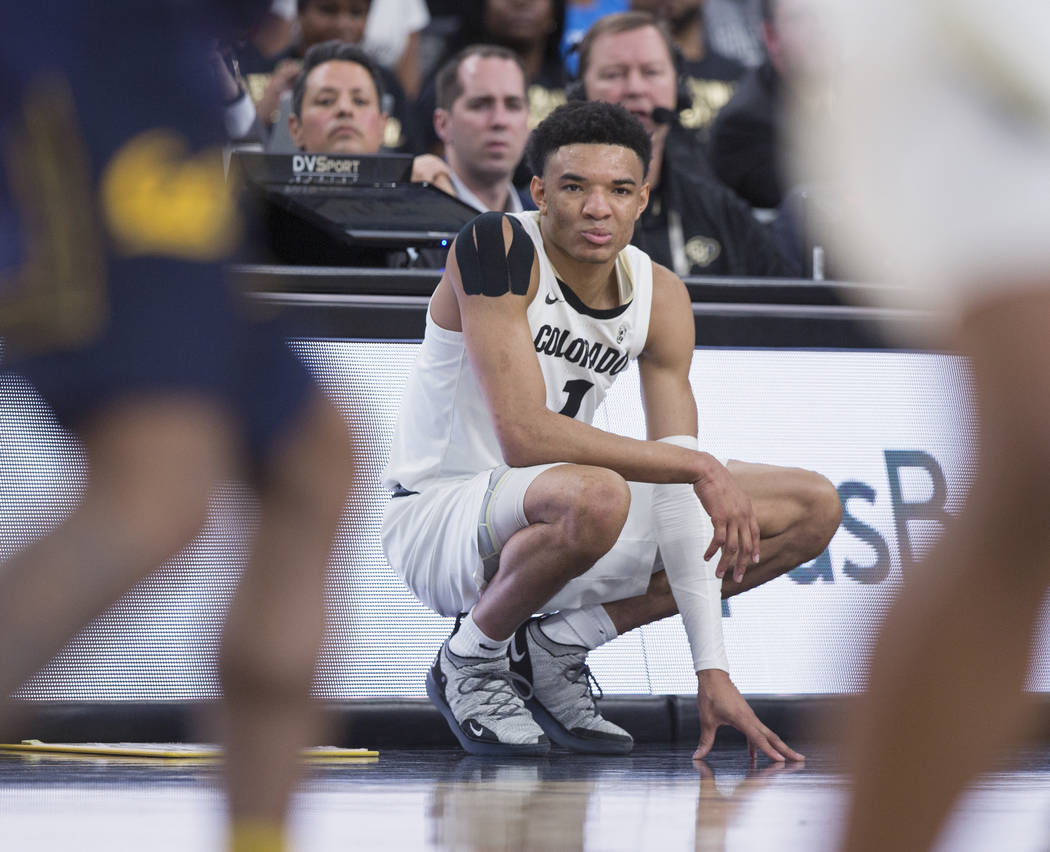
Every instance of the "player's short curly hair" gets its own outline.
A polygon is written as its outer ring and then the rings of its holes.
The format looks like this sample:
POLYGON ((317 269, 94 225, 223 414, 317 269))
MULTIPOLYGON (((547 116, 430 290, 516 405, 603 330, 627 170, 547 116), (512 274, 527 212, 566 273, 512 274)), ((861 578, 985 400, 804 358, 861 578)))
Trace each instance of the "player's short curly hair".
POLYGON ((531 133, 525 151, 526 161, 533 174, 541 176, 552 153, 565 146, 576 144, 600 144, 620 146, 633 150, 641 161, 644 175, 648 171, 652 150, 650 137, 638 119, 619 105, 598 101, 571 101, 556 108, 531 133))

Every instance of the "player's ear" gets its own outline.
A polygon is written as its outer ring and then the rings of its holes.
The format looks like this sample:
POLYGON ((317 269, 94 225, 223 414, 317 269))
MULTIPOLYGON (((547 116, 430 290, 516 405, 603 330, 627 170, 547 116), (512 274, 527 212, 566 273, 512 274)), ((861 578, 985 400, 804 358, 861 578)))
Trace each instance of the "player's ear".
POLYGON ((647 181, 642 184, 639 193, 639 204, 636 216, 636 221, 638 220, 646 208, 650 197, 650 185, 647 181))
POLYGON ((290 138, 297 148, 301 149, 304 147, 301 143, 302 126, 299 118, 294 112, 289 114, 288 119, 288 126, 290 138))
POLYGON ((542 215, 546 212, 545 190, 542 178, 534 175, 531 179, 530 184, 530 195, 542 215))

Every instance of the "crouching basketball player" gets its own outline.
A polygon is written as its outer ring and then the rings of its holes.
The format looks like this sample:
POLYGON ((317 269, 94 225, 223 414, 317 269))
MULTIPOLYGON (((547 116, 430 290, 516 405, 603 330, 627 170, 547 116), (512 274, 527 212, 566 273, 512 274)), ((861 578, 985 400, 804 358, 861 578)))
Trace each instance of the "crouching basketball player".
POLYGON ((426 676, 428 693, 465 749, 480 754, 538 754, 552 742, 585 752, 625 753, 634 745, 630 734, 599 715, 591 689, 586 653, 630 629, 681 612, 693 655, 702 728, 698 757, 710 750, 718 725, 732 724, 772 760, 797 760, 800 756, 758 720, 729 678, 721 631, 721 600, 772 579, 822 552, 840 521, 840 505, 833 485, 815 473, 717 460, 697 447, 697 409, 689 380, 695 333, 689 296, 681 280, 628 243, 635 223, 647 203, 650 139, 639 122, 618 105, 577 102, 559 108, 533 132, 528 149, 535 213, 481 215, 460 233, 429 307, 424 343, 407 387, 385 480, 393 493, 382 529, 386 557, 421 601, 444 616, 465 613, 426 676), (592 416, 616 377, 637 358, 649 440, 623 438, 590 426, 592 416))

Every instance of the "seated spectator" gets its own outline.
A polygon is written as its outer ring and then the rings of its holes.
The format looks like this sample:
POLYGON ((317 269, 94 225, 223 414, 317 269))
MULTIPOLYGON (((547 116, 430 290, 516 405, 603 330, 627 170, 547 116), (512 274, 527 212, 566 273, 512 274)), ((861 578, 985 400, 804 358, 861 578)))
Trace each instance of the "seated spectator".
POLYGON ((786 195, 782 163, 782 114, 785 108, 785 86, 802 68, 807 60, 816 21, 809 0, 762 0, 762 32, 767 54, 766 60, 744 76, 730 101, 720 112, 711 130, 709 156, 714 173, 753 207, 770 208, 778 207, 786 195))
MULTIPOLYGON (((297 148, 308 153, 339 154, 377 154, 382 148, 387 117, 382 108, 383 80, 378 66, 355 45, 333 41, 316 45, 308 50, 303 62, 301 73, 293 91, 288 127, 290 137, 297 148)), ((447 165, 434 155, 420 155, 414 159, 411 180, 431 182, 450 194, 455 194, 447 165)))
MULTIPOLYGON (((434 114, 434 127, 443 144, 454 193, 459 199, 480 211, 516 212, 536 208, 528 190, 515 188, 512 177, 521 162, 529 133, 525 73, 520 58, 508 48, 492 45, 475 45, 462 50, 443 65, 436 76, 437 108, 434 114)), ((420 253, 420 265, 443 269, 448 249, 426 249, 420 253)))
POLYGON ((481 211, 517 212, 536 208, 529 195, 516 191, 511 178, 522 157, 529 132, 525 72, 519 56, 507 48, 489 45, 476 45, 459 52, 439 70, 436 81, 438 107, 434 115, 434 127, 443 144, 453 186, 457 197, 481 211))
POLYGON ((668 31, 649 13, 630 12, 606 17, 593 26, 584 37, 579 53, 584 97, 620 104, 639 119, 652 137, 653 153, 648 179, 651 189, 649 203, 635 227, 632 242, 679 275, 796 276, 801 271, 781 254, 767 229, 754 218, 749 207, 727 188, 707 174, 694 150, 669 143, 677 92, 672 43, 668 31))
MULTIPOLYGON (((465 47, 475 44, 494 44, 509 48, 521 59, 526 76, 530 128, 535 126, 552 110, 565 101, 565 74, 560 51, 561 36, 564 26, 565 0, 468 0, 461 15, 462 25, 457 35, 452 38, 442 63, 465 47)), ((421 91, 415 112, 423 146, 420 150, 442 154, 442 145, 434 130, 431 120, 436 106, 436 85, 432 82, 421 91)), ((524 186, 531 177, 523 166, 516 176, 515 185, 524 186)))
MULTIPOLYGON (((248 73, 246 78, 260 121, 272 130, 267 142, 267 150, 281 152, 292 151, 292 144, 286 133, 292 91, 301 73, 305 53, 314 45, 335 40, 357 45, 363 41, 371 0, 298 0, 298 39, 285 51, 273 59, 272 70, 266 73, 248 73)), ((406 96, 393 72, 379 66, 378 72, 386 102, 382 110, 386 116, 382 140, 384 147, 393 150, 411 150, 414 146, 411 114, 406 96)))
MULTIPOLYGON (((291 95, 291 113, 288 119, 288 133, 295 146, 306 153, 366 155, 380 153, 387 116, 382 109, 383 83, 377 66, 355 45, 334 41, 315 45, 306 52, 300 76, 291 95)), ((266 216, 262 224, 265 234, 261 241, 283 262, 325 265, 404 266, 413 263, 417 253, 360 246, 347 247, 318 237, 316 230, 285 216, 273 221, 266 216)), ((411 181, 431 183, 449 194, 455 194, 447 165, 433 154, 414 157, 411 181)))
POLYGON ((631 0, 631 10, 650 12, 668 27, 678 55, 677 66, 679 77, 679 122, 681 126, 693 131, 701 142, 705 144, 712 121, 734 92, 737 82, 746 71, 744 64, 715 50, 707 36, 704 17, 704 0, 631 0))

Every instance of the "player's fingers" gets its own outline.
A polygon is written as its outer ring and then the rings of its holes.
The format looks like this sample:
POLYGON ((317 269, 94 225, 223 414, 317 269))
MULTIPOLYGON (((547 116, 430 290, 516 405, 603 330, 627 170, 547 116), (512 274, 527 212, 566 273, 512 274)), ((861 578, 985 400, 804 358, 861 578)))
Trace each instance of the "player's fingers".
MULTIPOLYGON (((704 561, 710 560, 726 541, 726 526, 724 522, 714 522, 714 533, 708 548, 704 555, 704 561)), ((720 562, 716 574, 720 579, 723 575, 724 571, 720 562)))
POLYGON ((738 583, 742 582, 746 571, 752 561, 754 547, 751 538, 751 533, 750 524, 742 524, 740 528, 740 544, 739 557, 737 563, 735 578, 738 583))
POLYGON ((752 514, 751 523, 752 539, 753 543, 752 558, 753 564, 759 564, 761 557, 760 549, 761 533, 756 514, 752 514))
POLYGON ((730 522, 727 527, 724 543, 722 547, 722 556, 719 562, 719 566, 716 572, 717 576, 724 576, 728 573, 731 576, 735 577, 738 571, 738 564, 740 553, 739 526, 734 522, 730 522))
POLYGON ((797 762, 801 762, 805 760, 805 756, 801 753, 788 746, 777 734, 772 731, 767 729, 767 738, 771 746, 787 760, 797 762))
POLYGON ((757 745, 767 757, 778 762, 789 761, 805 761, 804 755, 792 749, 774 732, 763 724, 759 723, 754 728, 745 732, 749 743, 757 745))
POLYGON ((714 725, 703 726, 697 748, 692 755, 693 760, 701 760, 709 753, 714 744, 716 728, 714 725))
POLYGON ((767 757, 772 760, 778 762, 785 762, 786 757, 777 750, 765 735, 760 734, 749 739, 749 744, 751 747, 751 753, 754 757, 756 747, 767 757))

